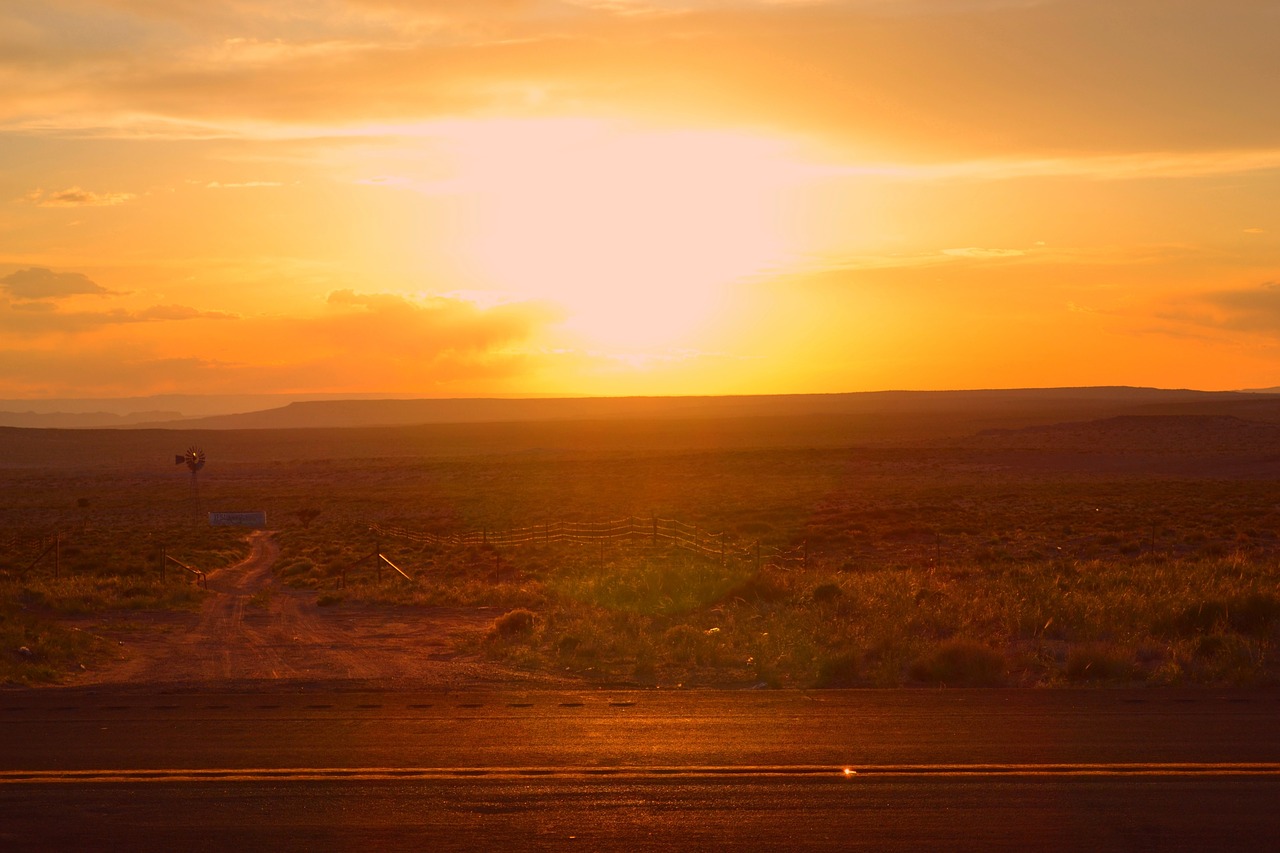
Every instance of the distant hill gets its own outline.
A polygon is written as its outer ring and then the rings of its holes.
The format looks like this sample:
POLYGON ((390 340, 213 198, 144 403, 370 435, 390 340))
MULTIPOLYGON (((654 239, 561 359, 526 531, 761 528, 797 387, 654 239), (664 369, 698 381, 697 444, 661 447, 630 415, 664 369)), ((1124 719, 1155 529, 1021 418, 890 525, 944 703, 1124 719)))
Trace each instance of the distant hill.
POLYGON ((1226 414, 1198 414, 1168 415, 1153 414, 1119 416, 1097 420, 984 431, 975 438, 977 446, 1077 452, 1179 453, 1184 454, 1222 453, 1259 453, 1280 451, 1280 422, 1246 419, 1226 414))
POLYGON ((460 423, 507 423, 553 421, 841 416, 930 416, 943 431, 1147 413, 1185 414, 1220 413, 1280 419, 1280 397, 1234 392, 1209 392, 1121 387, 1079 388, 952 391, 894 391, 827 394, 737 396, 516 399, 466 399, 334 400, 295 402, 282 407, 244 413, 185 419, 177 424, 160 421, 132 424, 139 427, 213 430, 393 426, 460 423))
POLYGON ((175 411, 157 411, 137 412, 123 415, 110 412, 36 412, 32 411, 18 412, 0 411, 0 426, 7 427, 72 429, 117 427, 160 422, 167 423, 182 420, 183 414, 175 411))
POLYGON ((0 399, 0 426, 48 428, 96 428, 132 425, 146 423, 168 423, 173 421, 242 412, 252 412, 281 407, 289 403, 307 400, 346 400, 387 399, 389 394, 189 394, 183 393, 132 397, 88 398, 0 399))
POLYGON ((174 455, 195 444, 208 452, 210 473, 245 465, 298 468, 338 459, 376 459, 392 465, 403 459, 473 455, 574 455, 729 452, 769 449, 877 448, 909 455, 926 446, 984 466, 1027 465, 1030 456, 1049 464, 1092 470, 1090 458, 1108 456, 1136 470, 1158 458, 1165 471, 1225 471, 1228 476, 1255 476, 1280 464, 1280 398, 1247 394, 1124 388, 1088 388, 735 397, 542 400, 418 400, 303 403, 241 415, 160 424, 160 428, 54 429, 0 427, 0 468, 118 468, 138 477, 172 479, 174 455))

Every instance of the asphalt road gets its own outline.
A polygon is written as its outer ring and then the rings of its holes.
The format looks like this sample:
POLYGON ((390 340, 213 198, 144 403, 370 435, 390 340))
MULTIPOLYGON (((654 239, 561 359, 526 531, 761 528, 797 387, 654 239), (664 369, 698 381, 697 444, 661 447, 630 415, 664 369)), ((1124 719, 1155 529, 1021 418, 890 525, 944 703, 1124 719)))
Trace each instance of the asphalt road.
POLYGON ((1170 691, 985 691, 377 693, 316 688, 288 692, 198 693, 116 689, 0 692, 0 849, 546 849, 629 850, 664 849, 1273 850, 1280 834, 1280 692, 1170 691))

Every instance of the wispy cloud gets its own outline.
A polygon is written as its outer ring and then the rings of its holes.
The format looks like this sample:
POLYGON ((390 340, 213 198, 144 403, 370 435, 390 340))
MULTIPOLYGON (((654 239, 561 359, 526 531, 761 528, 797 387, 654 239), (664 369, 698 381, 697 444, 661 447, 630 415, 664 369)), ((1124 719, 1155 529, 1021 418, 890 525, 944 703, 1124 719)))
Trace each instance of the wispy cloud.
POLYGON ((1208 322, 1225 328, 1274 334, 1280 333, 1280 281, 1269 281, 1253 288, 1229 290, 1205 294, 1202 300, 1214 310, 1204 317, 1208 322))
POLYGON ((0 279, 0 289, 12 296, 22 299, 55 299, 74 295, 89 294, 105 295, 110 292, 79 272, 67 272, 57 273, 45 268, 32 267, 14 272, 0 279))
POLYGON ((224 312, 208 311, 177 305, 152 306, 141 310, 110 309, 102 311, 64 310, 48 303, 36 302, 24 302, 6 303, 0 300, 0 337, 19 337, 25 339, 37 339, 49 335, 79 335, 107 328, 135 324, 199 320, 224 320, 237 319, 237 315, 224 312))
POLYGON ((230 182, 226 183, 217 181, 212 181, 205 184, 205 188, 214 189, 260 188, 268 188, 285 186, 283 182, 275 181, 262 181, 230 182))
POLYGON ((78 186, 74 186, 62 190, 47 192, 41 189, 34 190, 24 196, 25 200, 42 207, 97 207, 118 205, 135 199, 137 194, 118 192, 102 193, 86 190, 78 186))
MULTIPOLYGON (((1272 53, 1270 11, 1261 4, 1233 3, 1208 27, 1192 5, 1142 0, 1121 4, 1038 2, 1034 0, 842 0, 838 2, 769 2, 765 0, 498 0, 429 4, 387 0, 332 0, 322 3, 219 3, 45 0, 0 11, 9 84, 0 96, 0 128, 29 132, 197 138, 212 134, 269 136, 281 127, 348 127, 507 111, 541 115, 653 113, 703 117, 711 124, 787 125, 856 143, 881 140, 877 150, 1142 151, 1160 143, 1210 152, 1272 139, 1274 95, 1258 72, 1272 53), (967 16, 969 26, 940 31, 937 16, 967 16)), ((978 163, 979 172, 1066 169, 1051 163, 978 163)), ((1135 173, 1133 164, 1095 163, 1090 169, 1135 173)))
POLYGON ((942 249, 942 254, 951 257, 974 259, 997 259, 1021 257, 1027 254, 1027 250, 1014 249, 970 247, 963 248, 942 249))
POLYGON ((816 174, 826 176, 848 176, 910 181, 998 181, 1037 178, 1069 178, 1103 180, 1184 179, 1280 170, 1280 148, 1241 150, 1210 150, 1179 152, 1150 151, 1120 155, 1085 155, 1050 158, 998 158, 944 162, 895 163, 890 162, 831 164, 812 167, 816 174))
POLYGON ((24 386, 83 396, 108 394, 123 388, 199 387, 207 393, 242 390, 284 391, 301 387, 356 391, 375 383, 384 389, 426 392, 490 385, 496 388, 529 376, 545 358, 524 344, 558 318, 552 309, 537 303, 502 303, 485 308, 463 299, 440 297, 414 298, 344 289, 331 292, 322 313, 310 316, 243 316, 180 305, 156 305, 141 309, 64 310, 52 302, 0 302, 0 382, 18 394, 24 386), (193 324, 177 336, 162 328, 171 323, 193 324))

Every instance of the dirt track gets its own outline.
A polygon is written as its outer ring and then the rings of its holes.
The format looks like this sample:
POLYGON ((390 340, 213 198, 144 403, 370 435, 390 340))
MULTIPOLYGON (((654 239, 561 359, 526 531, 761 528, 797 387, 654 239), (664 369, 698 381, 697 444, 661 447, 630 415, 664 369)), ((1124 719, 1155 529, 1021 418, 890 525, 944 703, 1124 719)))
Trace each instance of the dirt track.
POLYGON ((281 686, 320 682, 340 682, 379 687, 465 687, 488 683, 522 681, 527 677, 458 653, 458 638, 483 631, 500 612, 488 609, 370 607, 347 604, 318 608, 315 593, 277 585, 271 572, 280 548, 268 531, 252 533, 250 555, 240 563, 208 574, 208 597, 199 613, 137 612, 110 614, 83 621, 77 626, 117 645, 120 654, 73 680, 78 684, 171 684, 177 686, 259 686, 274 681, 281 686))

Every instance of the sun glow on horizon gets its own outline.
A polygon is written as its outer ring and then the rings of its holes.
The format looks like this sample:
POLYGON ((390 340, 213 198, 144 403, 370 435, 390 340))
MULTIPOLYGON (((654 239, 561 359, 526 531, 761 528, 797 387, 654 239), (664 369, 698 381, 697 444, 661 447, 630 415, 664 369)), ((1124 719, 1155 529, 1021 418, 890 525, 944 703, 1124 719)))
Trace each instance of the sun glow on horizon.
POLYGON ((722 306, 731 283, 781 265, 795 249, 787 228, 788 196, 802 180, 803 170, 778 140, 725 131, 627 129, 599 121, 561 119, 513 122, 474 122, 457 128, 454 140, 457 177, 434 185, 430 191, 457 195, 464 211, 463 264, 480 282, 523 298, 547 300, 565 310, 564 328, 588 340, 623 346, 667 346, 681 342, 706 324, 722 306))
POLYGON ((388 393, 398 396, 699 394, 1088 385, 1273 388, 1280 372, 1280 157, 1271 80, 1277 18, 1267 3, 1225 4, 1208 27, 1198 4, 1028 2, 703 0, 553 0, 417 4, 391 0, 219 4, 49 0, 5 5, 0 17, 8 84, 0 98, 0 296, 0 396, 89 398, 198 388, 207 393, 388 393))

